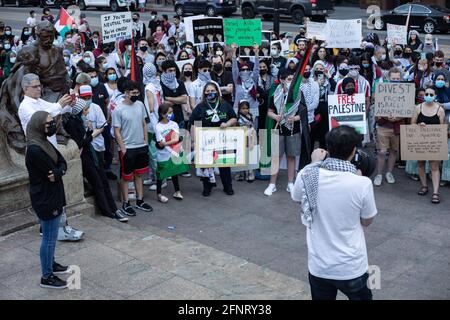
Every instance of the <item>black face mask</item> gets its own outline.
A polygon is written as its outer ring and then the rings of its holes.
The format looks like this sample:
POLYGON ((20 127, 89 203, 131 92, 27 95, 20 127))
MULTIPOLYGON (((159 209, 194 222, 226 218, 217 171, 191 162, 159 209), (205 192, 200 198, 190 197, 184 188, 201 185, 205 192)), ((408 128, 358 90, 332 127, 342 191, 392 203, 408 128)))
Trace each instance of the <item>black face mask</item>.
POLYGON ((347 69, 339 69, 339 73, 343 76, 345 77, 348 73, 350 71, 347 69))
POLYGON ((134 103, 135 102, 139 99, 139 96, 130 96, 130 100, 134 103))
POLYGON ((394 55, 399 56, 402 54, 402 50, 395 50, 394 53, 394 55))
POLYGON ((403 53, 403 58, 408 59, 410 58, 412 54, 410 53, 403 53))
POLYGON ((319 75, 323 75, 324 74, 323 71, 315 71, 314 73, 317 78, 319 75))
POLYGON ((191 71, 184 71, 183 73, 185 77, 192 77, 193 72, 191 71))
POLYGON ((305 72, 304 73, 304 77, 307 79, 309 79, 311 75, 311 71, 307 71, 305 72))
POLYGON ((148 47, 146 46, 141 46, 140 49, 142 52, 146 52, 148 49, 148 47))
POLYGON ((221 64, 214 64, 213 66, 213 70, 216 72, 221 72, 223 68, 223 65, 221 64))
POLYGON ((263 69, 261 70, 260 71, 260 75, 264 75, 267 74, 268 70, 267 69, 263 69))
POLYGON ((49 127, 48 125, 46 134, 48 137, 52 136, 56 133, 57 129, 56 122, 53 120, 49 122, 49 127))
POLYGON ((436 61, 435 66, 439 68, 443 66, 443 62, 437 62, 436 61))
POLYGON ((347 88, 349 89, 345 89, 345 93, 348 95, 353 95, 355 92, 355 88, 347 88))
POLYGON ((232 67, 225 67, 224 69, 227 71, 232 71, 232 67))

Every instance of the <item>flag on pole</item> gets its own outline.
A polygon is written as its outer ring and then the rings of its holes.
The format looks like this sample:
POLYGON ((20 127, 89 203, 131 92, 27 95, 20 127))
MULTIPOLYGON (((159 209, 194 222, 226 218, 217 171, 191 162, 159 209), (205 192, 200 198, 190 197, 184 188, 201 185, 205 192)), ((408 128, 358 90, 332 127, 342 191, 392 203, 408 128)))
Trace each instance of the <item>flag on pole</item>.
POLYGON ((72 24, 76 23, 74 18, 70 16, 68 12, 62 7, 61 6, 58 19, 55 24, 55 29, 64 40, 66 32, 70 31, 71 29, 72 24))

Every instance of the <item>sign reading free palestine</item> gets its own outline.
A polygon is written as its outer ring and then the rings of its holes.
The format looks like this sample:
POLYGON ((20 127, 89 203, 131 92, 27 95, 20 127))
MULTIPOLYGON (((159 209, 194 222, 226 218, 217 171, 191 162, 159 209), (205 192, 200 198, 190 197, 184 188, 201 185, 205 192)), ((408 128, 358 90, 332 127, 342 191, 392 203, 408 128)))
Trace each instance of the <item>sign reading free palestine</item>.
POLYGON ((367 132, 366 110, 365 95, 361 94, 348 95, 344 94, 339 94, 337 95, 328 95, 329 126, 330 130, 341 125, 348 125, 355 128, 359 134, 366 134, 367 132))

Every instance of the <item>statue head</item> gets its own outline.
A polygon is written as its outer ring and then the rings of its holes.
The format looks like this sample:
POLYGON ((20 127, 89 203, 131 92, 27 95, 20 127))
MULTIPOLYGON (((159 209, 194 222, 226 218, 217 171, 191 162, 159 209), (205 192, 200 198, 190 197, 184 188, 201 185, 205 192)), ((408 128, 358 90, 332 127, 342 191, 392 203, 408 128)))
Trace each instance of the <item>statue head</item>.
POLYGON ((37 24, 36 31, 36 36, 37 34, 39 44, 42 48, 47 50, 51 48, 53 44, 53 42, 55 38, 55 29, 51 22, 45 20, 37 24))

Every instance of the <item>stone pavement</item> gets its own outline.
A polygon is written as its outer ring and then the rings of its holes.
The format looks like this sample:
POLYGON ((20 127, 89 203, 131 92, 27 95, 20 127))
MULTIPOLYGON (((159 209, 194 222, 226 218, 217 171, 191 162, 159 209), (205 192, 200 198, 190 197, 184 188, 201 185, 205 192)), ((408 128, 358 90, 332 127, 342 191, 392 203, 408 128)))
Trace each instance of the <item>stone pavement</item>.
MULTIPOLYGON (((145 197, 155 209, 153 213, 140 213, 125 224, 91 214, 72 217, 69 224, 86 231, 86 239, 79 243, 58 243, 56 257, 60 263, 79 265, 81 269, 81 290, 57 292, 41 289, 38 285, 40 274, 38 251, 40 240, 36 226, 0 239, 0 299, 183 299, 310 299, 307 278, 307 254, 305 229, 299 220, 297 205, 293 203, 285 190, 286 182, 285 173, 281 173, 278 190, 270 199, 262 194, 267 182, 259 181, 252 183, 234 182, 235 195, 231 197, 224 194, 219 185, 208 199, 201 196, 201 184, 197 177, 181 178, 181 189, 186 199, 181 202, 172 199, 166 204, 157 203, 155 192, 146 191, 145 197)), ((373 291, 375 299, 450 299, 450 293, 450 187, 441 188, 441 205, 430 204, 430 194, 423 198, 416 194, 420 184, 407 178, 403 172, 396 171, 397 185, 384 184, 374 190, 379 212, 373 224, 365 230, 370 265, 377 265, 381 272, 381 289, 373 291)), ((163 190, 168 197, 173 191, 170 181, 169 187, 163 190)))

